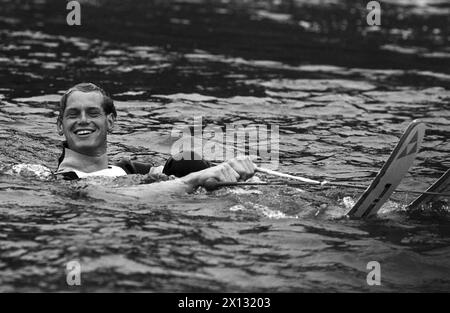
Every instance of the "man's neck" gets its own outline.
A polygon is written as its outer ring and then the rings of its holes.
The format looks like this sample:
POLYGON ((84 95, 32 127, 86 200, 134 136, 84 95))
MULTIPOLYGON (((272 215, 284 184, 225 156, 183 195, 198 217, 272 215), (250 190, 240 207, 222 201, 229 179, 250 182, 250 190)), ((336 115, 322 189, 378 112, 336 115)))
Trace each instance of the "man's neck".
POLYGON ((100 157, 106 154, 107 151, 107 147, 105 146, 101 146, 103 147, 97 147, 96 150, 89 149, 85 151, 83 150, 70 150, 72 151, 79 154, 90 157, 100 157))
POLYGON ((67 172, 75 170, 87 173, 90 173, 102 170, 108 168, 108 158, 106 153, 98 156, 92 156, 76 152, 65 147, 64 158, 58 168, 58 172, 67 172))

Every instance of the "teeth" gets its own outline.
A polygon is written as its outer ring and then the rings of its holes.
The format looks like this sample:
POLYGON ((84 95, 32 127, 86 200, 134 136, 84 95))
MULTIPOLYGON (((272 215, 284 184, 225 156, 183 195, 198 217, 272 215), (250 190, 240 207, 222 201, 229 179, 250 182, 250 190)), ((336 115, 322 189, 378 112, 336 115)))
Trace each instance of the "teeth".
POLYGON ((94 131, 88 130, 79 130, 81 131, 77 131, 76 134, 79 135, 84 135, 92 133, 94 131))

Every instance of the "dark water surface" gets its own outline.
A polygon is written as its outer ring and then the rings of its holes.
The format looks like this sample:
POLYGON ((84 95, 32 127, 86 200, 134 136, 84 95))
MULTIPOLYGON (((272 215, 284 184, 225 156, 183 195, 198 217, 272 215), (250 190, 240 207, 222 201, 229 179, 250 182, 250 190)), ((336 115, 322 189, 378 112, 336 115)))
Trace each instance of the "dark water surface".
MULTIPOLYGON (((82 27, 65 26, 65 8, 60 1, 1 1, 0 17, 0 167, 7 168, 18 163, 41 164, 55 170, 61 138, 56 133, 55 122, 60 94, 75 83, 89 81, 100 84, 113 95, 119 115, 115 130, 109 138, 109 152, 113 160, 129 157, 161 164, 167 157, 173 141, 169 136, 174 125, 191 124, 194 116, 203 116, 204 124, 278 124, 280 131, 280 171, 311 177, 368 185, 412 119, 419 118, 428 123, 426 137, 415 164, 402 182, 402 188, 424 190, 449 167, 450 91, 449 4, 445 1, 382 1, 382 25, 375 29, 365 26, 365 2, 343 1, 104 1, 82 2, 82 27)), ((415 196, 397 193, 382 209, 378 218, 370 221, 353 221, 341 218, 362 191, 342 188, 305 188, 306 192, 290 187, 231 188, 208 193, 201 189, 193 195, 159 197, 145 204, 95 196, 96 187, 134 184, 142 178, 134 177, 113 181, 96 179, 80 182, 41 181, 36 178, 2 173, 0 177, 0 291, 292 291, 450 291, 450 235, 448 203, 411 213, 404 208, 415 196), (65 263, 78 259, 82 267, 82 286, 73 290, 66 285, 65 263), (368 261, 379 261, 382 269, 381 287, 369 287, 366 282, 368 261)))

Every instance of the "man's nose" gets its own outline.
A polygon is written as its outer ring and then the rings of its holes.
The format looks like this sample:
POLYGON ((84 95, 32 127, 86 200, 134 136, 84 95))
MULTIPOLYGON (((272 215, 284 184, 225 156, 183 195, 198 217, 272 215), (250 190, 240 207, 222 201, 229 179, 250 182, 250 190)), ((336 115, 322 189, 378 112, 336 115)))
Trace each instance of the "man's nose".
POLYGON ((89 122, 88 115, 87 116, 86 112, 82 111, 79 117, 79 123, 82 124, 87 124, 89 122))

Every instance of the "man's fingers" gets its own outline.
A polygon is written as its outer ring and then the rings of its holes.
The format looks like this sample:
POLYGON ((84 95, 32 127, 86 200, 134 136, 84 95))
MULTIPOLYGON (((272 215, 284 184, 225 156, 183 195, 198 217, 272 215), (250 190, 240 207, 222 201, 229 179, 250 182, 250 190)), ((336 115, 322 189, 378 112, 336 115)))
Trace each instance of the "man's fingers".
POLYGON ((236 171, 233 169, 231 169, 231 173, 234 177, 235 181, 239 180, 240 178, 240 174, 236 171))
POLYGON ((255 167, 253 163, 250 159, 249 157, 241 156, 238 157, 228 161, 227 163, 239 174, 241 179, 245 180, 253 175, 255 171, 255 167))
POLYGON ((244 159, 242 163, 245 168, 246 172, 246 177, 248 177, 252 175, 254 171, 251 164, 251 161, 247 159, 244 159))
POLYGON ((244 165, 239 161, 235 159, 231 159, 229 163, 230 167, 233 167, 231 168, 241 176, 239 177, 245 179, 247 169, 246 171, 246 169, 244 165))
POLYGON ((236 182, 240 179, 246 179, 250 177, 254 174, 254 164, 247 158, 241 158, 239 159, 234 159, 216 166, 203 170, 199 172, 198 185, 202 185, 209 180, 216 180, 222 182, 236 182))
POLYGON ((250 172, 254 172, 255 167, 251 157, 246 157, 242 159, 243 164, 245 164, 245 166, 250 172))
POLYGON ((249 178, 249 177, 253 176, 255 169, 253 162, 247 157, 245 157, 241 162, 243 167, 245 168, 245 179, 249 178))
POLYGON ((218 181, 223 182, 227 181, 227 178, 222 168, 218 169, 214 176, 218 181))
POLYGON ((227 180, 227 181, 232 182, 236 182, 239 178, 240 176, 229 164, 225 163, 223 166, 223 173, 227 180))
POLYGON ((256 169, 255 165, 251 159, 248 159, 248 163, 251 171, 253 174, 255 171, 255 167, 256 169))

